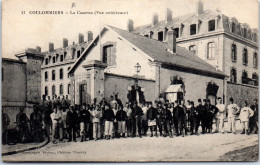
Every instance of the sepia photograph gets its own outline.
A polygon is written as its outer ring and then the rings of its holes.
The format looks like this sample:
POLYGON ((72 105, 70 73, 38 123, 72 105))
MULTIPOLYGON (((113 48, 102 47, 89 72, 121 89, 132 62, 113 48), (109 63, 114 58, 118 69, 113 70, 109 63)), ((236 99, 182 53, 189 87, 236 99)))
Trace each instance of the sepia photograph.
POLYGON ((2 0, 2 69, 1 74, 2 148, 2 162, 9 162, 256 162, 259 158, 258 120, 259 76, 259 2, 254 0, 96 0, 2 0))

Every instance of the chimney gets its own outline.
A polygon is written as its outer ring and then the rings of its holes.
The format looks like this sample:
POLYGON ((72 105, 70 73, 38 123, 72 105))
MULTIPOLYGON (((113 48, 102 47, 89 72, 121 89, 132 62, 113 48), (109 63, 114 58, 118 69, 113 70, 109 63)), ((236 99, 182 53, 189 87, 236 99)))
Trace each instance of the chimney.
POLYGON ((176 53, 176 32, 173 30, 169 31, 168 32, 168 44, 172 46, 172 49, 173 53, 176 53))
POLYGON ((127 26, 127 30, 130 32, 134 30, 134 24, 133 20, 129 19, 128 18, 127 26))
POLYGON ((166 15, 165 19, 166 23, 172 21, 172 12, 168 7, 166 10, 166 15))
POLYGON ((49 52, 54 51, 54 44, 53 43, 49 43, 49 52))
POLYGON ((40 53, 41 53, 41 47, 40 46, 36 46, 36 50, 40 53))
POLYGON ((83 43, 84 41, 84 35, 80 33, 79 32, 78 43, 83 43))
POLYGON ((90 42, 93 40, 93 35, 92 31, 88 31, 87 34, 87 41, 90 42))
POLYGON ((63 48, 69 47, 68 46, 68 39, 64 38, 63 39, 63 48))
POLYGON ((154 13, 152 19, 152 24, 153 26, 157 24, 158 22, 158 14, 156 13, 154 13))
POLYGON ((198 15, 203 13, 203 2, 200 0, 198 0, 196 7, 196 14, 198 15))

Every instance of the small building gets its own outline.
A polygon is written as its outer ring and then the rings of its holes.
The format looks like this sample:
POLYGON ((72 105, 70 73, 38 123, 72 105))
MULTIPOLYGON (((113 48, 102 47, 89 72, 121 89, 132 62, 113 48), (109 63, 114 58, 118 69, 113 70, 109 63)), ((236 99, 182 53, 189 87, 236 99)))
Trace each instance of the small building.
POLYGON ((41 98, 40 93, 41 95, 41 74, 40 76, 41 70, 41 66, 43 57, 40 53, 40 49, 32 49, 30 48, 15 55, 20 59, 14 59, 2 58, 2 111, 8 114, 11 122, 9 128, 15 127, 16 115, 18 114, 21 107, 25 108, 25 113, 29 116, 32 111, 33 104, 38 104, 41 98))
POLYGON ((159 96, 172 101, 180 99, 191 100, 197 102, 197 98, 207 98, 211 99, 214 105, 217 97, 221 97, 225 99, 226 95, 226 89, 227 85, 226 80, 227 76, 225 74, 184 48, 176 46, 176 36, 173 31, 168 31, 168 42, 159 41, 139 35, 107 25, 102 30, 99 35, 94 38, 84 51, 80 57, 73 65, 69 71, 70 80, 72 85, 71 88, 71 100, 72 104, 77 104, 90 103, 95 99, 99 102, 103 98, 109 100, 110 96, 117 94, 123 102, 138 100, 136 101, 154 101, 159 99, 159 96), (139 70, 136 70, 139 65, 139 70))

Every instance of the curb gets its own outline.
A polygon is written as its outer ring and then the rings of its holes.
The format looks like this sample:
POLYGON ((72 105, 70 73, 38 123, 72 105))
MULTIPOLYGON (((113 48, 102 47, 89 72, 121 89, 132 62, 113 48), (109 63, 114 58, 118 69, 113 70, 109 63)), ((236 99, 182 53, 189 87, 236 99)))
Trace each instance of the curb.
POLYGON ((49 143, 48 139, 47 141, 46 141, 41 144, 40 145, 28 148, 15 151, 5 152, 7 153, 2 153, 2 156, 6 156, 16 154, 27 151, 38 149, 43 147, 49 143))

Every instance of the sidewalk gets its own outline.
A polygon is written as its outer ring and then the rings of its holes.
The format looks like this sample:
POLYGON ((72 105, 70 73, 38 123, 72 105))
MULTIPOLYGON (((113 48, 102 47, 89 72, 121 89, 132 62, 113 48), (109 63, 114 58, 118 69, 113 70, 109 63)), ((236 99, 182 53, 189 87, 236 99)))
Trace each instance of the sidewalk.
POLYGON ((48 144, 48 142, 50 141, 46 140, 40 143, 28 143, 24 144, 22 143, 18 143, 14 145, 2 145, 2 156, 10 155, 15 154, 26 151, 37 149, 42 147, 48 144))

